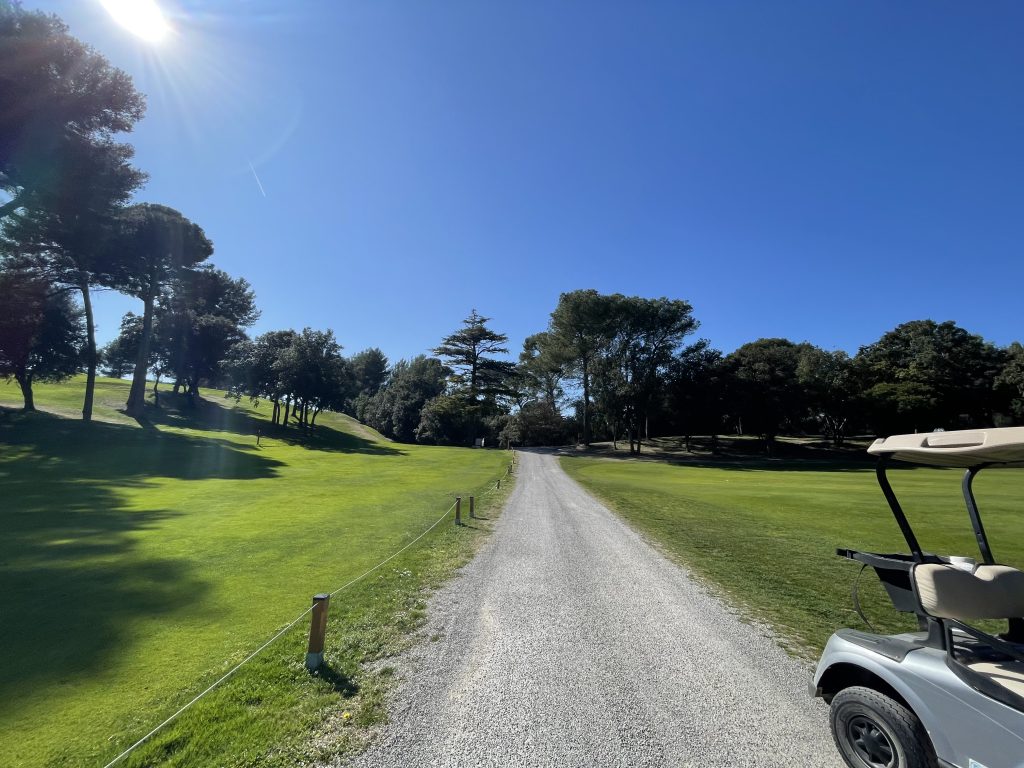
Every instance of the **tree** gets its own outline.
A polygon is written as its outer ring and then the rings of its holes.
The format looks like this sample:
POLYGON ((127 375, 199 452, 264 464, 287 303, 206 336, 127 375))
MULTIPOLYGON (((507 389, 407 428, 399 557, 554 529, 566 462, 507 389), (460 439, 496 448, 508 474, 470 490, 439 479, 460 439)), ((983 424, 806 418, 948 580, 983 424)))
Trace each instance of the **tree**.
POLYGON ((228 391, 236 397, 248 396, 254 406, 264 399, 269 400, 273 406, 271 420, 273 424, 280 424, 282 412, 281 401, 287 394, 279 373, 278 363, 285 351, 294 344, 297 334, 292 330, 268 332, 251 341, 242 341, 230 350, 225 362, 226 374, 229 382, 228 391))
POLYGON ((95 167, 119 169, 128 175, 127 186, 133 189, 140 182, 139 173, 127 165, 132 155, 131 146, 114 142, 115 134, 129 132, 144 113, 145 103, 126 73, 110 66, 106 59, 67 33, 67 26, 55 16, 24 11, 9 3, 0 4, 0 189, 9 199, 0 206, 0 222, 22 210, 61 210, 67 190, 90 180, 95 167))
POLYGON ((224 363, 233 347, 247 339, 246 330, 255 323, 259 316, 254 294, 245 278, 233 278, 221 269, 205 264, 193 269, 181 270, 171 282, 168 290, 161 295, 155 311, 154 344, 159 376, 162 371, 174 376, 175 393, 182 388, 194 403, 200 382, 220 383, 224 363))
POLYGON ((550 359, 564 361, 567 372, 579 382, 582 389, 581 416, 583 445, 589 445, 591 438, 591 377, 595 361, 609 343, 614 334, 614 297, 602 296, 596 290, 588 289, 561 294, 556 309, 552 312, 547 333, 541 343, 550 359))
POLYGON ((995 380, 996 389, 1005 394, 1005 399, 1010 412, 1017 423, 1024 421, 1024 346, 1019 342, 1012 342, 1005 352, 1005 364, 995 380))
POLYGON ((713 444, 721 427, 725 409, 723 380, 725 376, 722 352, 711 347, 707 339, 702 339, 680 351, 672 362, 667 374, 666 407, 670 424, 677 434, 683 434, 686 451, 691 451, 691 437, 696 434, 711 434, 713 444))
POLYGON ((513 374, 514 365, 509 362, 496 360, 488 355, 507 353, 507 335, 494 332, 485 325, 491 319, 481 316, 473 309, 469 317, 462 321, 464 327, 443 339, 441 344, 432 351, 453 370, 451 379, 457 389, 463 393, 469 401, 474 402, 481 398, 493 400, 495 396, 507 392, 507 378, 513 374))
POLYGON ((8 258, 34 259, 52 284, 72 286, 81 292, 86 324, 86 385, 82 411, 85 422, 91 419, 98 357, 90 289, 95 284, 107 284, 104 246, 114 213, 144 181, 146 176, 131 165, 133 147, 113 140, 117 133, 128 132, 144 112, 144 103, 128 76, 67 33, 67 27, 54 16, 26 12, 8 3, 0 7, 0 192, 10 199, 0 202, 0 224, 3 228, 3 246, 8 258))
POLYGON ((902 324, 885 334, 876 342, 861 348, 855 360, 856 370, 870 415, 879 434, 991 424, 995 409, 994 383, 1003 365, 1003 353, 992 344, 949 321, 918 320, 902 324))
POLYGON ((733 403, 743 431, 761 435, 765 442, 766 453, 771 453, 775 437, 782 428, 798 423, 806 412, 804 393, 797 375, 800 354, 806 346, 782 338, 763 338, 740 347, 725 359, 731 376, 733 403))
POLYGON ((612 314, 615 331, 600 370, 608 398, 618 409, 612 422, 622 421, 627 430, 631 453, 640 453, 641 432, 645 433, 648 415, 668 369, 683 339, 697 327, 698 323, 692 316, 692 306, 684 301, 664 298, 648 299, 615 295, 612 314))
POLYGON ((324 409, 341 410, 351 390, 352 378, 348 363, 341 355, 341 346, 336 340, 332 330, 320 331, 307 328, 293 337, 291 344, 283 349, 274 367, 283 390, 294 403, 293 417, 301 426, 315 426, 316 416, 324 409))
POLYGON ((542 332, 529 337, 524 341, 523 350, 519 355, 518 378, 525 396, 530 399, 542 399, 553 410, 558 411, 564 392, 560 382, 566 377, 566 361, 555 350, 555 345, 551 342, 547 332, 542 332))
POLYGON ((363 421, 386 436, 404 442, 415 442, 416 431, 422 419, 421 413, 427 402, 445 392, 447 380, 451 372, 439 359, 420 355, 410 361, 401 360, 393 366, 387 382, 367 403, 363 421))
POLYGON ((799 350, 796 373, 798 381, 803 389, 807 405, 825 435, 831 440, 834 447, 840 447, 843 443, 848 423, 853 412, 855 397, 852 362, 847 354, 841 350, 830 352, 805 343, 799 350))
POLYGON ((17 381, 22 392, 25 411, 35 411, 32 386, 34 381, 58 381, 68 378, 79 370, 84 336, 81 311, 74 306, 67 292, 58 290, 36 275, 21 271, 5 270, 0 273, 0 376, 17 381))
POLYGON ((115 270, 115 279, 124 291, 142 300, 144 305, 142 331, 126 411, 130 416, 141 416, 144 405, 146 376, 149 364, 154 312, 157 299, 169 286, 170 282, 209 257, 214 249, 201 228, 174 209, 158 204, 136 204, 125 210, 119 218, 117 234, 109 245, 123 255, 115 270))
POLYGON ((387 379, 389 370, 388 365, 388 359, 380 349, 374 347, 362 351, 353 356, 350 361, 357 391, 368 396, 375 394, 384 384, 387 379))
POLYGON ((119 335, 101 350, 100 354, 102 370, 109 376, 116 378, 122 378, 127 375, 133 370, 137 357, 142 331, 142 317, 128 311, 121 319, 119 335))

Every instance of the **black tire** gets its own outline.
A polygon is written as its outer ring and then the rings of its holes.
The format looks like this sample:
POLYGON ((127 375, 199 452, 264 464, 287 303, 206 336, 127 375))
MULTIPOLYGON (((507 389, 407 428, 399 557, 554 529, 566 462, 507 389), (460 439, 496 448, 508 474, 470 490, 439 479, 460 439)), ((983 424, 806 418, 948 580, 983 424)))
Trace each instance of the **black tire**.
POLYGON ((937 758, 926 732, 919 719, 903 705, 889 697, 870 688, 855 686, 840 691, 832 700, 830 712, 830 724, 833 736, 840 753, 850 768, 937 768, 937 758))

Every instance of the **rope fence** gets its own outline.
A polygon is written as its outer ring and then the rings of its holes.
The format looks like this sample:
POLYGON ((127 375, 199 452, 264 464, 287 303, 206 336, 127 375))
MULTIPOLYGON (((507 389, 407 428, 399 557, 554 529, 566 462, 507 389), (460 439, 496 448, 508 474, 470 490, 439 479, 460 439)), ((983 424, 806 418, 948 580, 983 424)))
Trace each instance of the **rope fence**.
MULTIPOLYGON (((104 768, 112 768, 157 733, 230 678, 249 662, 292 629, 310 613, 321 614, 314 617, 314 623, 310 638, 310 649, 311 653, 307 654, 307 668, 316 654, 313 650, 315 643, 319 641, 320 661, 322 661, 323 633, 326 627, 326 609, 329 598, 334 596, 364 579, 411 548, 444 521, 453 510, 457 510, 456 523, 461 525, 458 515, 461 497, 456 497, 456 501, 434 522, 414 539, 382 561, 358 576, 329 593, 316 595, 312 605, 288 623, 268 640, 206 688, 105 765, 104 768), (322 616, 319 628, 316 620, 322 616)), ((515 451, 512 460, 502 478, 511 476, 515 460, 515 451)), ((494 487, 480 495, 486 496, 500 489, 501 479, 499 479, 494 487)), ((470 496, 472 511, 472 501, 474 497, 470 496)))

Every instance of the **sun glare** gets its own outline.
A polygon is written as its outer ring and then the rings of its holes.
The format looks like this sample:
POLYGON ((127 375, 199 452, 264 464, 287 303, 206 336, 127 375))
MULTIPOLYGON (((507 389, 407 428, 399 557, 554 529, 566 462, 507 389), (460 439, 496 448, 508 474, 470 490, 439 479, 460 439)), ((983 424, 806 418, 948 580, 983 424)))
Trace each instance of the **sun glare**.
POLYGON ((114 20, 135 35, 149 42, 158 42, 164 38, 171 29, 155 0, 99 0, 105 9, 110 13, 114 20))

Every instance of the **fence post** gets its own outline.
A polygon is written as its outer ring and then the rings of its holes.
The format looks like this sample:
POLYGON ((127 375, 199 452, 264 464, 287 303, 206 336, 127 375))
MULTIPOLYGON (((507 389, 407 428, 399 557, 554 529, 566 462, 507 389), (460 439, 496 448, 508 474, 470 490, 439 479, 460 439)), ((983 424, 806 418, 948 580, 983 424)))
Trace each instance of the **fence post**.
POLYGON ((455 525, 462 525, 461 518, 461 496, 456 496, 455 511, 455 525))
POLYGON ((501 480, 500 477, 497 481, 496 488, 496 490, 500 490, 501 486, 501 480))
POLYGON ((470 518, 475 518, 474 496, 471 495, 469 498, 469 514, 470 518))
POLYGON ((323 658, 330 594, 322 593, 313 596, 313 609, 311 615, 311 622, 308 647, 306 658, 306 668, 312 671, 323 665, 323 658))

